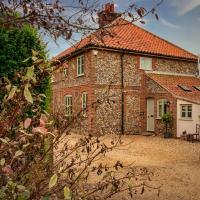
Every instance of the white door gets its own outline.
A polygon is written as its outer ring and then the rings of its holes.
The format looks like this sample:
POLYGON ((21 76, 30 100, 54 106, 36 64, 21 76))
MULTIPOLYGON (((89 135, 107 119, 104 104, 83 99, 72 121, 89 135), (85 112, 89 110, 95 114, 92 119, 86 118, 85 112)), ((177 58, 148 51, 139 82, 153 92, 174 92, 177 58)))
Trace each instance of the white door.
POLYGON ((148 98, 147 101, 147 131, 149 131, 153 132, 154 130, 154 99, 152 98, 148 98))

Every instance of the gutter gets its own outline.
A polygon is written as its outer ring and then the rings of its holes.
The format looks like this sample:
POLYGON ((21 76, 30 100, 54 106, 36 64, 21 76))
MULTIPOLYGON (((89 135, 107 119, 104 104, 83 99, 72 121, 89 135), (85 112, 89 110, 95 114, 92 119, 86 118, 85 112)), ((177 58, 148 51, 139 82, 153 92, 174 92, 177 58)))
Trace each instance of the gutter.
POLYGON ((200 55, 198 55, 198 76, 200 79, 200 55))
POLYGON ((155 57, 169 59, 177 60, 181 61, 180 60, 188 62, 192 62, 196 63, 198 59, 198 57, 195 59, 184 58, 180 57, 170 56, 159 54, 152 54, 150 51, 149 53, 145 52, 131 51, 127 49, 122 49, 110 48, 103 46, 99 46, 88 44, 90 45, 86 45, 86 46, 76 50, 70 54, 61 58, 60 57, 61 61, 74 56, 83 52, 86 50, 93 49, 104 50, 118 52, 122 53, 125 52, 136 55, 140 55, 144 56, 155 57))

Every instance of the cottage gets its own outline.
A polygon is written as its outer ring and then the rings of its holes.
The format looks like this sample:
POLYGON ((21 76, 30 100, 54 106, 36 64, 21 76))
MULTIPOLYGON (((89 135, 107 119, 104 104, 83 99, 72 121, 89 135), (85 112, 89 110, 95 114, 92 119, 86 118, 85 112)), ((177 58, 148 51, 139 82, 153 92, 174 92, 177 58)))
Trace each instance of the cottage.
POLYGON ((70 118, 81 110, 87 109, 87 113, 83 113, 86 118, 84 125, 92 131, 100 131, 135 134, 149 131, 158 134, 163 134, 163 124, 161 120, 162 115, 170 111, 173 115, 173 137, 180 137, 183 131, 195 132, 195 124, 200 122, 200 82, 197 56, 143 29, 127 21, 114 12, 113 4, 107 4, 104 10, 99 13, 99 22, 100 26, 107 25, 106 29, 111 34, 103 36, 100 40, 98 31, 83 39, 74 46, 66 50, 57 56, 63 64, 62 68, 54 74, 53 89, 53 109, 64 108, 66 115, 70 118), (105 87, 110 86, 109 92, 111 96, 112 101, 103 103, 98 107, 93 106, 93 103, 102 98, 105 93, 105 87))

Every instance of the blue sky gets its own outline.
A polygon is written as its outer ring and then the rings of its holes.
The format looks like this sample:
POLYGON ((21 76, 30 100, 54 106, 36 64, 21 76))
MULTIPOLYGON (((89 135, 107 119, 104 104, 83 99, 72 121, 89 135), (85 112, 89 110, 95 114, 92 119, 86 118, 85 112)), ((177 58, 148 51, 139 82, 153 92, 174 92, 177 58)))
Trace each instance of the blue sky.
MULTIPOLYGON (((196 54, 200 54, 200 0, 164 0, 163 4, 156 10, 159 16, 159 22, 154 17, 150 15, 145 18, 146 25, 138 24, 143 28, 181 47, 191 52, 196 54)), ((55 56, 70 46, 69 42, 68 42, 63 39, 59 39, 56 45, 49 37, 45 37, 45 41, 48 42, 48 48, 50 56, 55 56)), ((146 8, 150 8, 155 4, 156 0, 137 0, 133 1, 127 0, 113 0, 116 6, 117 11, 120 11, 124 9, 128 6, 130 2, 135 2, 139 5, 143 6, 146 8)), ((101 3, 108 2, 113 2, 108 0, 102 0, 101 3)))

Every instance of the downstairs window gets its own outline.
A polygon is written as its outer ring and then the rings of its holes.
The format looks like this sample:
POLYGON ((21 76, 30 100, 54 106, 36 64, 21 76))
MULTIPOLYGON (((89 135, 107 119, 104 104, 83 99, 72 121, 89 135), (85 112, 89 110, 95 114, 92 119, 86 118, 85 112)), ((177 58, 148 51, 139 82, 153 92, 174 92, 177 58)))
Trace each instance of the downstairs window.
POLYGON ((192 105, 190 104, 186 105, 184 104, 179 106, 181 106, 181 118, 184 119, 192 119, 192 105))

